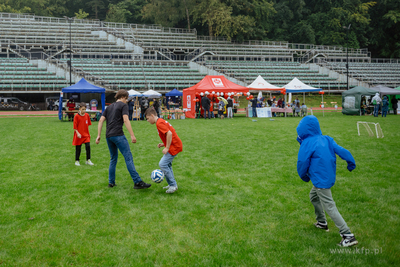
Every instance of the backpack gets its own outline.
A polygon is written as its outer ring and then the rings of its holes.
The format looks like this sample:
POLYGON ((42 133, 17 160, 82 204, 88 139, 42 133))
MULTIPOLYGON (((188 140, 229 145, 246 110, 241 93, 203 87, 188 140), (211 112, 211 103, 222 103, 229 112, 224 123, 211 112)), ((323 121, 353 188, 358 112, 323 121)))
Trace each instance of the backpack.
POLYGON ((373 101, 373 105, 377 105, 377 102, 375 98, 373 101))

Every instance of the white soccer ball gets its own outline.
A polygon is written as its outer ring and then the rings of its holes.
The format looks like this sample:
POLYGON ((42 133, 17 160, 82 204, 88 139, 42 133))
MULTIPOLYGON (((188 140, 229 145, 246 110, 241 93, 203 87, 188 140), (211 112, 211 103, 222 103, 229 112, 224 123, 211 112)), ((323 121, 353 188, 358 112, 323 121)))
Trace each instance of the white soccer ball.
POLYGON ((160 169, 155 169, 157 170, 152 171, 151 176, 151 180, 156 183, 158 183, 162 182, 164 178, 164 174, 163 173, 160 169))

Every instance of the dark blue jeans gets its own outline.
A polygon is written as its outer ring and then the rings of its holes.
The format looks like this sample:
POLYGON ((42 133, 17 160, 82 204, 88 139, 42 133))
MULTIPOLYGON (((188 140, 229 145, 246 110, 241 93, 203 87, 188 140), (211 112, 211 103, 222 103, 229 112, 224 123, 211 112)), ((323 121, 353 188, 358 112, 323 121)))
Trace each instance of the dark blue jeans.
POLYGON ((257 117, 256 107, 255 109, 253 106, 252 111, 252 117, 257 117))
POLYGON ((210 111, 210 107, 206 108, 204 108, 204 116, 205 120, 207 117, 206 116, 206 112, 208 112, 208 117, 210 120, 211 116, 210 111))
POLYGON ((374 104, 374 114, 373 112, 374 116, 374 117, 378 117, 379 112, 380 104, 376 104, 375 106, 374 104))
POLYGON ((116 167, 118 159, 118 149, 124 157, 127 168, 134 182, 137 183, 141 181, 141 179, 135 168, 132 155, 129 144, 125 136, 124 135, 120 136, 115 136, 106 138, 109 149, 110 154, 109 177, 109 184, 115 184, 115 179, 116 167))

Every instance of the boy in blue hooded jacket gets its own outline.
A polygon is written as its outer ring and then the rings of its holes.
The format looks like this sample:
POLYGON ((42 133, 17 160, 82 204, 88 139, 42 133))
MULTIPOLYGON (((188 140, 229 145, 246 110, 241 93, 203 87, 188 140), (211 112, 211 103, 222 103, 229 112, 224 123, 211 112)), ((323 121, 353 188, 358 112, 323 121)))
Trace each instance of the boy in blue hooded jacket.
POLYGON ((354 170, 356 166, 354 158, 349 151, 336 144, 332 137, 322 135, 318 119, 314 116, 306 116, 300 122, 297 128, 298 137, 297 140, 300 144, 299 154, 298 152, 297 170, 301 179, 306 182, 312 181, 313 187, 310 192, 310 200, 314 207, 317 221, 314 225, 318 228, 329 231, 324 210, 326 211, 339 229, 342 239, 338 246, 349 247, 358 243, 344 220, 340 214, 332 197, 331 188, 334 185, 336 177, 336 154, 348 163, 347 167, 349 171, 354 170))

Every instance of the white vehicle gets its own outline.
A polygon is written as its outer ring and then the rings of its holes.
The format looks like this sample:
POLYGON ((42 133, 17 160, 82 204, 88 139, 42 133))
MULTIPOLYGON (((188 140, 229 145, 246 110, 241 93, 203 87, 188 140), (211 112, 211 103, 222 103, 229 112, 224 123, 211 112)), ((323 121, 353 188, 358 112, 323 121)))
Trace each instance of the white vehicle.
MULTIPOLYGON (((62 108, 62 110, 66 110, 66 105, 68 100, 67 99, 63 99, 62 108)), ((57 110, 59 109, 59 100, 58 100, 56 101, 55 101, 54 105, 54 109, 57 110)))

